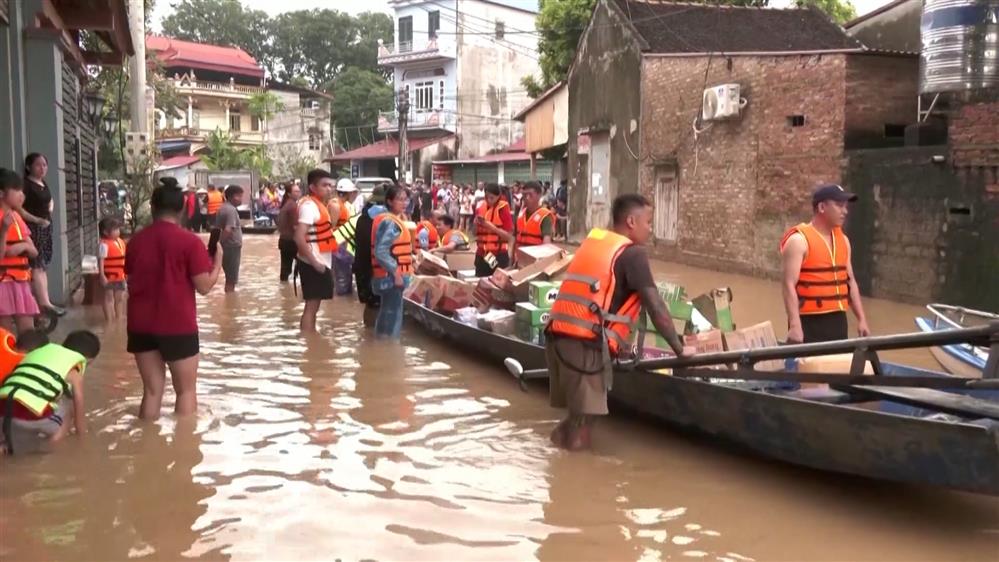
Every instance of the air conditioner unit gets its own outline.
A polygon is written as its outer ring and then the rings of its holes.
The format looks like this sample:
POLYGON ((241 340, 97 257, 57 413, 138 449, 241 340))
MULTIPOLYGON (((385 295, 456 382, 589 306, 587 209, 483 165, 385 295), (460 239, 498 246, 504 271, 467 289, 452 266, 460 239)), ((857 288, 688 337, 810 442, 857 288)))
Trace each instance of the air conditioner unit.
POLYGON ((706 121, 723 119, 738 116, 741 108, 743 104, 740 97, 740 84, 725 84, 708 88, 703 91, 702 119, 706 121))

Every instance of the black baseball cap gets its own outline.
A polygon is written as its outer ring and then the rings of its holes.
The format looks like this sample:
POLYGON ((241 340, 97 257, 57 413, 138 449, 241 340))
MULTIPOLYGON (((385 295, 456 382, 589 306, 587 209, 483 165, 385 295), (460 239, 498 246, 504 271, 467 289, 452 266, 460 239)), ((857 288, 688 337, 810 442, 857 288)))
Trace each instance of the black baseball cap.
POLYGON ((858 197, 856 194, 846 191, 842 186, 835 184, 825 184, 816 188, 813 193, 812 202, 813 207, 824 201, 852 202, 857 201, 858 197))

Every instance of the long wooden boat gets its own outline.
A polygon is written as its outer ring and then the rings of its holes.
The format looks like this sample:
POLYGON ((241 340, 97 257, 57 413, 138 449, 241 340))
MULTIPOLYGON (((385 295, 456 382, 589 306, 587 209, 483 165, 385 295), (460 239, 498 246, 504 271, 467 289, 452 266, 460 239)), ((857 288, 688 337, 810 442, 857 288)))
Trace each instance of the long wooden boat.
MULTIPOLYGON (((767 457, 810 468, 899 482, 935 486, 999 496, 999 422, 985 417, 978 419, 942 414, 940 409, 908 406, 903 396, 899 401, 887 399, 871 401, 872 396, 833 391, 814 393, 764 382, 688 379, 640 370, 618 372, 610 396, 613 410, 620 408, 672 425, 693 430, 740 446, 767 457)), ((543 347, 466 325, 406 299, 406 314, 430 335, 456 343, 455 348, 501 365, 507 356, 518 360, 526 369, 543 368, 546 363, 543 347)), ((930 376, 943 374, 882 362, 884 376, 930 376)), ((999 390, 963 390, 959 393, 978 399, 989 408, 999 408, 999 390)), ((890 391, 875 398, 892 397, 890 391)))
MULTIPOLYGON (((999 315, 955 306, 939 304, 931 304, 926 307, 930 314, 925 317, 916 317, 915 322, 920 331, 929 332, 978 326, 999 320, 999 315)), ((989 351, 983 347, 966 344, 957 344, 930 348, 931 353, 944 369, 955 375, 968 378, 981 378, 988 359, 989 351)))

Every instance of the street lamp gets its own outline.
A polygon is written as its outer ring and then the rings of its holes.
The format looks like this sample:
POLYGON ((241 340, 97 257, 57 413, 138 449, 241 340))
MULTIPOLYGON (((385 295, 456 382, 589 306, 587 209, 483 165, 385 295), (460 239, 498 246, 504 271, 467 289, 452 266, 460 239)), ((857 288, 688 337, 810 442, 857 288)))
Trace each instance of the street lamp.
POLYGON ((86 116, 93 127, 99 127, 103 114, 103 109, 106 101, 99 91, 90 91, 84 94, 84 108, 86 116))
POLYGON ((102 124, 106 138, 112 138, 113 134, 116 132, 118 124, 118 117, 112 108, 104 117, 102 124))

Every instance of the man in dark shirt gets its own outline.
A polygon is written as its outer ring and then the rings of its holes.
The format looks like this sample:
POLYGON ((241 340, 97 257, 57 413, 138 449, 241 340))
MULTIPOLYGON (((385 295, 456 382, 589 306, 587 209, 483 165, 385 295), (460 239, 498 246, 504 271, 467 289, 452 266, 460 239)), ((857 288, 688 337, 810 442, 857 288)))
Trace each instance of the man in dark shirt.
POLYGON ((552 440, 556 445, 573 450, 589 448, 591 428, 596 417, 608 414, 607 399, 612 369, 611 359, 630 356, 630 324, 639 317, 639 307, 633 305, 635 295, 659 332, 677 355, 688 356, 694 353, 693 348, 685 347, 675 330, 666 305, 657 290, 644 244, 651 238, 653 210, 651 203, 641 195, 627 194, 616 198, 612 206, 613 226, 611 232, 595 229, 580 246, 553 307, 547 345, 547 362, 552 379, 550 385, 552 406, 568 408, 568 416, 553 431, 552 440), (614 288, 603 320, 579 301, 592 301, 598 308, 604 306, 609 285, 614 288), (605 333, 596 334, 588 328, 592 325, 606 326, 605 333), (610 315, 632 318, 629 322, 612 319, 610 315), (608 260, 611 264, 612 278, 606 280, 608 260), (582 281, 591 278, 599 282, 582 281))
POLYGON ((364 321, 367 326, 373 325, 377 310, 380 305, 380 297, 373 292, 371 286, 372 274, 372 265, 371 246, 373 219, 369 213, 372 207, 384 205, 388 185, 383 184, 375 187, 365 204, 357 220, 355 238, 357 242, 356 244, 353 268, 359 301, 365 304, 364 321))

